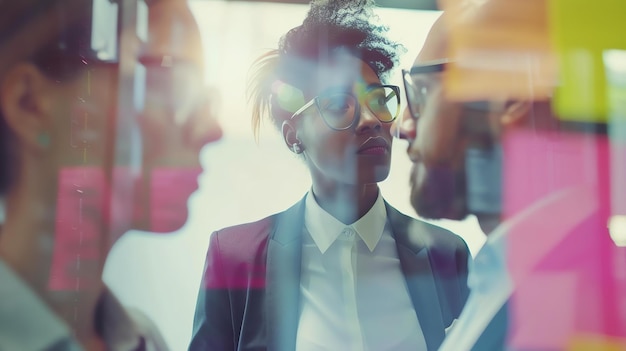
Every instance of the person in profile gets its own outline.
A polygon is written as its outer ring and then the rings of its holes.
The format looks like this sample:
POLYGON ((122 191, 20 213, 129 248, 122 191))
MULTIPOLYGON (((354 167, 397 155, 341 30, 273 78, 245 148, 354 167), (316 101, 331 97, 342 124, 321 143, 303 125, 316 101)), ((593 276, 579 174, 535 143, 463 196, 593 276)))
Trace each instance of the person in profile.
MULTIPOLYGON (((618 292, 626 252, 612 241, 607 229, 608 215, 608 139, 600 126, 582 121, 573 122, 560 118, 552 111, 551 100, 530 94, 528 99, 515 98, 510 90, 501 89, 500 96, 483 96, 482 100, 459 101, 449 96, 450 71, 460 62, 448 56, 454 20, 445 11, 432 28, 412 68, 403 72, 409 107, 395 125, 401 138, 409 141, 408 156, 413 160, 411 202, 419 215, 429 218, 458 220, 474 214, 488 237, 484 246, 477 254, 468 279, 471 292, 462 313, 439 350, 577 350, 624 349, 626 315, 617 308, 624 299, 618 292)), ((507 14, 492 9, 498 1, 488 1, 469 5, 461 17, 494 24, 507 14)))
POLYGON ((253 124, 257 127, 265 114, 281 132, 286 145, 308 168, 312 181, 311 188, 302 199, 288 209, 255 222, 218 230, 212 234, 198 299, 190 350, 231 350, 254 349, 287 350, 408 350, 436 350, 443 339, 446 329, 458 315, 465 301, 468 252, 465 242, 453 233, 402 214, 385 201, 377 184, 388 176, 390 166, 391 126, 398 114, 400 103, 399 87, 384 83, 396 63, 400 46, 386 37, 386 27, 374 22, 373 1, 314 1, 302 25, 292 29, 281 38, 279 48, 257 58, 252 69, 250 95, 254 107, 253 124))
POLYGON ((187 199, 195 189, 191 186, 180 188, 173 198, 162 190, 172 181, 194 180, 199 170, 198 152, 202 146, 221 137, 221 130, 212 115, 206 113, 209 102, 201 96, 202 58, 198 49, 199 33, 195 22, 179 22, 193 18, 184 0, 135 1, 25 0, 0 3, 0 196, 4 211, 0 237, 0 350, 166 350, 167 346, 151 322, 140 312, 124 307, 103 282, 101 277, 107 253, 118 238, 131 228, 166 232, 179 228, 186 221, 186 209, 165 218, 159 214, 167 204, 187 199), (189 40, 173 42, 172 32, 178 33, 189 40))

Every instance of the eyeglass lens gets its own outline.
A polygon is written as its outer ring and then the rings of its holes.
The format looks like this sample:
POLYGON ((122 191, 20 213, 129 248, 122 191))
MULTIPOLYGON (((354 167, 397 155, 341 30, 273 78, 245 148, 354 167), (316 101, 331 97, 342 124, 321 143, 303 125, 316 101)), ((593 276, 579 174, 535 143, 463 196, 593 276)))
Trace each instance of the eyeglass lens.
POLYGON ((407 103, 412 117, 415 119, 419 118, 426 97, 427 91, 426 87, 415 83, 409 72, 405 72, 404 77, 404 85, 407 98, 407 103))
MULTIPOLYGON (((323 117, 327 124, 333 128, 340 129, 345 129, 352 125, 359 111, 358 107, 359 102, 353 94, 345 92, 336 92, 318 97, 318 106, 323 117)), ((368 90, 363 99, 362 103, 366 105, 371 112, 382 122, 386 123, 391 122, 397 117, 399 110, 399 97, 394 89, 389 87, 376 87, 368 90)))

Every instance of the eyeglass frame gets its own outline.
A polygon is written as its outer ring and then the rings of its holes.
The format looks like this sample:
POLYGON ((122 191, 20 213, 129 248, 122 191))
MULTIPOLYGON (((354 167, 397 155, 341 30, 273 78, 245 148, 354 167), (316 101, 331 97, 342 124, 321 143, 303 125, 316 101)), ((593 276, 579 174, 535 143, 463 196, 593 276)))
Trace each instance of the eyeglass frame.
MULTIPOLYGON (((332 126, 328 123, 320 106, 319 105, 319 99, 320 95, 316 96, 296 111, 288 120, 293 120, 298 117, 302 116, 304 111, 305 111, 313 105, 315 105, 324 123, 332 130, 341 131, 350 129, 360 121, 361 109, 361 104, 358 97, 353 92, 343 91, 348 95, 352 96, 355 100, 357 102, 353 119, 351 123, 344 128, 337 128, 332 126)), ((393 90, 396 95, 396 97, 398 108, 393 118, 389 121, 382 121, 375 112, 368 108, 380 123, 392 123, 396 120, 400 113, 401 100, 400 93, 400 87, 395 85, 379 84, 375 84, 367 86, 367 91, 373 90, 375 88, 389 88, 393 90)))
MULTIPOLYGON (((403 84, 408 108, 409 108, 410 116, 415 120, 419 119, 420 115, 418 111, 414 111, 411 105, 411 98, 409 94, 409 88, 407 80, 407 76, 412 79, 413 75, 444 72, 447 66, 454 63, 454 61, 445 59, 441 60, 436 60, 413 66, 408 70, 402 69, 403 84)), ((485 100, 479 100, 464 102, 463 106, 469 110, 482 111, 489 111, 490 109, 489 102, 485 100)), ((425 105, 426 98, 422 104, 425 105)))
POLYGON ((420 113, 418 111, 414 111, 411 101, 412 101, 409 91, 410 90, 414 91, 408 86, 407 76, 412 80, 413 75, 444 72, 445 68, 452 61, 446 60, 438 60, 434 61, 431 61, 424 64, 416 65, 412 66, 410 70, 402 69, 402 73, 403 85, 408 108, 411 116, 415 121, 420 117, 420 113))
MULTIPOLYGON (((464 130, 472 135, 482 135, 489 132, 485 117, 492 109, 489 100, 477 100, 460 102, 464 110, 464 120, 461 126, 464 130)), ((412 80, 414 75, 444 72, 448 65, 454 64, 454 61, 445 59, 427 62, 423 64, 414 66, 409 70, 402 69, 403 83, 408 106, 411 118, 416 121, 420 118, 420 114, 411 107, 411 101, 407 79, 407 75, 412 80)), ((423 102, 420 104, 425 107, 427 99, 428 91, 424 96, 423 102)))

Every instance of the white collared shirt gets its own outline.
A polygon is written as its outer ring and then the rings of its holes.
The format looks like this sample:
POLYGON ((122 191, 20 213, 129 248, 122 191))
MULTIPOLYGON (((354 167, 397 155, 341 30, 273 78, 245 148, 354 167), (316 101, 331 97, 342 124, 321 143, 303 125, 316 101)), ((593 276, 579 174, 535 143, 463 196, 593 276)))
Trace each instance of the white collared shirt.
POLYGON ((302 263, 300 287, 300 313, 296 343, 296 351, 327 350, 426 350, 426 343, 409 294, 399 260, 395 241, 389 229, 385 205, 380 192, 374 206, 361 218, 351 225, 345 225, 321 208, 310 191, 306 199, 305 222, 302 245, 302 263))

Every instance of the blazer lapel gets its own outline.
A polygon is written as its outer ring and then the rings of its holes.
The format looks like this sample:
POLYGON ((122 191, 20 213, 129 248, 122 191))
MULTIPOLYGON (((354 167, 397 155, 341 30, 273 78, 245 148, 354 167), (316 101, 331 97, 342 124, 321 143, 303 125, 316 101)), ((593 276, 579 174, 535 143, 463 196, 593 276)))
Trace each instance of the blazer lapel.
POLYGON ((435 282, 434 271, 429 259, 428 249, 424 240, 424 234, 428 229, 420 222, 402 214, 386 203, 388 217, 392 228, 398 251, 398 255, 412 301, 429 350, 436 350, 442 342, 445 335, 445 329, 441 314, 441 310, 435 282))
POLYGON ((267 258, 266 304, 267 312, 268 350, 275 351, 289 351, 295 349, 298 320, 300 288, 301 258, 301 238, 304 214, 304 199, 298 203, 282 213, 278 214, 274 226, 274 230, 270 235, 267 258))

